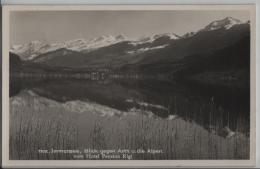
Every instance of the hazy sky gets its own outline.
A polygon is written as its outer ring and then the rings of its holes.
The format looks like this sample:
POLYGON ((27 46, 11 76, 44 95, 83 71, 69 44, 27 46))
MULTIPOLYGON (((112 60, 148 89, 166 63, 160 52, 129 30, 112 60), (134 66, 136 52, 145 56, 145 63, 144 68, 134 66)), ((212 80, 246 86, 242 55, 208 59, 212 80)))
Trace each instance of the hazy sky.
POLYGON ((29 42, 33 40, 44 40, 48 42, 60 42, 73 39, 80 38, 88 39, 104 35, 114 35, 123 34, 130 38, 136 38, 142 36, 148 36, 153 34, 166 33, 174 33, 181 35, 191 31, 196 31, 204 27, 211 22, 215 20, 222 19, 228 16, 236 18, 242 21, 246 21, 249 20, 249 11, 34 11, 36 12, 30 11, 23 12, 12 12, 10 18, 10 44, 20 44, 29 42))

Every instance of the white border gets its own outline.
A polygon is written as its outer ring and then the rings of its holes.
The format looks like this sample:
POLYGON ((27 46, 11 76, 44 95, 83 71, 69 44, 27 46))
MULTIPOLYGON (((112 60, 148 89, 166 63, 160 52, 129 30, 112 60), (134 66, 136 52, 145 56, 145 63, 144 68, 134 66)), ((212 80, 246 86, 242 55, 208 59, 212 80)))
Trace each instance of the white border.
POLYGON ((2 106, 3 124, 2 128, 3 140, 2 147, 3 167, 21 167, 25 168, 30 167, 115 167, 179 167, 199 167, 197 166, 206 167, 212 166, 225 167, 251 167, 255 165, 255 106, 255 62, 255 46, 255 6, 251 5, 209 5, 91 5, 51 6, 37 6, 29 5, 31 6, 19 5, 11 5, 9 6, 3 6, 3 69, 2 71, 3 75, 3 83, 2 87, 3 91, 2 106), (52 10, 120 10, 130 10, 202 10, 236 10, 251 10, 251 19, 250 17, 251 25, 251 90, 251 129, 254 129, 251 133, 250 140, 250 160, 130 160, 132 161, 124 160, 98 160, 94 161, 88 160, 8 160, 9 154, 9 112, 9 63, 9 11, 36 10, 43 10, 47 11, 52 10))
POLYGON ((187 5, 196 4, 254 4, 258 2, 258 0, 123 0, 125 1, 119 0, 2 0, 2 4, 7 4, 11 5, 11 4, 15 5, 26 4, 30 5, 43 4, 47 5, 52 4, 56 5, 61 4, 59 5, 69 4, 73 5, 78 4, 80 5, 85 4, 133 4, 189 4, 187 5))

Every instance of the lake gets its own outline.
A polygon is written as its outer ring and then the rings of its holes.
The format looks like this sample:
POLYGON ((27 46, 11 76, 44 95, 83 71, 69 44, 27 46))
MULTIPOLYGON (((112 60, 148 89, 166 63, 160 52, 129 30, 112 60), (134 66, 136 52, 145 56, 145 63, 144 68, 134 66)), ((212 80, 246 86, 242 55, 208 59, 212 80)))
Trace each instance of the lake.
POLYGON ((12 159, 100 159, 118 159, 123 160, 140 159, 249 159, 250 106, 249 90, 223 87, 185 82, 180 83, 172 80, 140 79, 115 79, 111 78, 99 80, 61 79, 11 78, 10 91, 10 150, 12 159), (124 158, 120 152, 116 152, 99 156, 97 152, 84 154, 84 157, 73 154, 59 153, 50 153, 54 149, 76 149, 82 152, 86 149, 98 150, 99 152, 106 149, 119 150, 117 149, 140 150, 140 153, 127 153, 124 158), (47 149, 48 153, 39 153, 38 149, 47 149))

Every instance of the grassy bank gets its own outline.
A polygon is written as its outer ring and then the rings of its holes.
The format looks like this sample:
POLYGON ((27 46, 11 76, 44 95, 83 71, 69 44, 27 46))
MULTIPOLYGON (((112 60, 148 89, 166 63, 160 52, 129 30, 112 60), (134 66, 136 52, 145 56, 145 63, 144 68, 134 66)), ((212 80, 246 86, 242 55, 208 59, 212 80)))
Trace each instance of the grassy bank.
POLYGON ((168 119, 157 118, 145 110, 134 110, 127 112, 120 111, 104 106, 89 102, 74 101, 61 103, 32 94, 23 93, 10 99, 10 159, 73 159, 73 154, 49 153, 38 153, 38 149, 59 149, 63 150, 70 149, 78 149, 82 150, 88 148, 99 149, 160 149, 163 153, 156 154, 148 153, 134 154, 132 159, 249 159, 249 138, 242 134, 236 133, 233 137, 227 138, 221 137, 216 134, 210 132, 202 127, 191 121, 186 121, 179 117, 168 119))

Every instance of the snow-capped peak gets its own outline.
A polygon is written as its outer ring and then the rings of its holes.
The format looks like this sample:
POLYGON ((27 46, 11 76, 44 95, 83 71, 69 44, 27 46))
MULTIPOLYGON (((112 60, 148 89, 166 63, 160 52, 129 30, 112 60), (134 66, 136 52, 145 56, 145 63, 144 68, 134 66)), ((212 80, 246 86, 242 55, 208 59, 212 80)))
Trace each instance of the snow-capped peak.
POLYGON ((193 36, 197 33, 195 32, 189 32, 185 34, 181 37, 185 38, 188 38, 193 36))
POLYGON ((86 48, 88 43, 89 42, 84 39, 73 39, 75 40, 70 40, 65 42, 64 44, 64 48, 66 48, 72 50, 79 51, 83 48, 86 48))
POLYGON ((30 44, 35 45, 43 44, 44 42, 40 40, 34 40, 30 42, 30 44))
POLYGON ((107 41, 111 40, 112 38, 113 40, 113 36, 109 35, 105 35, 98 37, 91 40, 93 42, 107 41))
POLYGON ((174 33, 163 33, 165 34, 160 34, 154 35, 154 39, 157 39, 163 37, 169 37, 167 38, 171 39, 175 40, 180 38, 180 36, 179 36, 174 33))
POLYGON ((122 40, 123 39, 124 41, 123 35, 119 35, 116 37, 115 37, 111 35, 105 35, 98 37, 91 40, 89 41, 95 43, 107 41, 105 42, 113 42, 118 40, 122 40))
POLYGON ((223 28, 226 29, 230 29, 232 26, 243 23, 239 20, 231 17, 227 17, 221 20, 214 21, 212 22, 203 29, 203 31, 208 31, 215 30, 223 28))
POLYGON ((73 39, 75 40, 71 40, 64 42, 69 45, 70 44, 80 44, 88 42, 84 39, 73 39))
POLYGON ((147 43, 151 43, 155 41, 157 39, 164 37, 166 37, 172 40, 176 40, 181 38, 181 37, 173 33, 165 33, 163 34, 159 34, 146 37, 143 37, 137 40, 129 42, 131 44, 135 46, 138 45, 147 43))
POLYGON ((90 40, 86 40, 81 38, 80 39, 68 40, 68 41, 49 44, 47 42, 39 40, 34 40, 28 43, 20 45, 12 45, 10 51, 11 51, 19 55, 24 60, 30 60, 41 54, 57 50, 63 48, 64 48, 75 51, 90 50, 91 50, 121 42, 127 40, 127 37, 121 34, 116 36, 108 35, 104 35, 90 40))
POLYGON ((121 41, 129 39, 125 36, 126 35, 121 34, 117 36, 116 35, 115 39, 120 41, 121 39, 121 41))
POLYGON ((11 50, 15 51, 20 49, 20 47, 21 49, 23 45, 12 45, 11 48, 11 50))
POLYGON ((123 35, 114 36, 110 35, 104 35, 102 36, 101 36, 97 38, 95 38, 89 41, 89 43, 86 49, 94 49, 110 45, 121 42, 122 41, 128 40, 127 39, 127 37, 123 35))
POLYGON ((49 48, 49 46, 47 42, 39 40, 34 40, 30 42, 20 45, 12 45, 10 50, 15 53, 19 55, 22 59, 27 60, 27 58, 33 57, 40 54, 48 48, 49 48))

